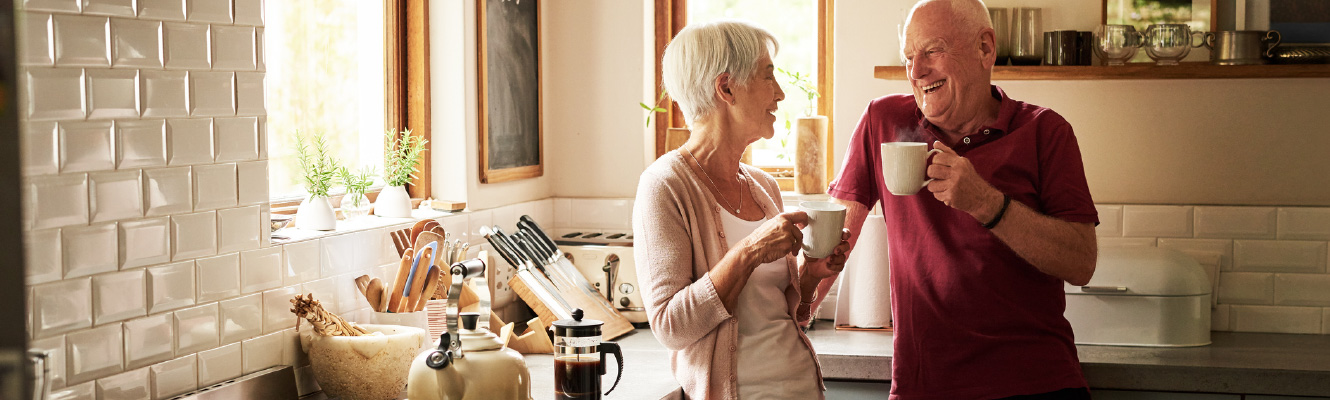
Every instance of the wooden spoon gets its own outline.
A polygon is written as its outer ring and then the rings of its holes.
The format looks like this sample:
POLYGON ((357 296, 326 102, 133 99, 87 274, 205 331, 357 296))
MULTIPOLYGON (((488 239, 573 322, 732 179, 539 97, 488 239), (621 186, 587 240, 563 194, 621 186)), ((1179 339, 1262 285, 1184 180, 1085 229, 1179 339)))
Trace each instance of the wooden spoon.
POLYGON ((402 288, 406 286, 407 279, 411 271, 411 265, 413 260, 414 252, 412 248, 408 248, 402 258, 399 264, 399 269, 392 285, 385 287, 386 292, 384 293, 383 297, 388 299, 385 311, 395 311, 401 303, 402 293, 402 288))
POLYGON ((384 292, 383 283, 379 278, 371 278, 367 284, 364 293, 366 299, 373 310, 377 312, 381 311, 380 306, 382 302, 383 292, 384 292))
POLYGON ((355 278, 355 283, 359 291, 362 295, 366 295, 367 291, 367 286, 372 277, 367 275, 363 275, 355 278))
POLYGON ((421 311, 425 308, 427 303, 433 296, 441 278, 440 271, 437 267, 431 267, 428 274, 426 276, 425 284, 422 291, 417 295, 418 297, 413 311, 421 311))

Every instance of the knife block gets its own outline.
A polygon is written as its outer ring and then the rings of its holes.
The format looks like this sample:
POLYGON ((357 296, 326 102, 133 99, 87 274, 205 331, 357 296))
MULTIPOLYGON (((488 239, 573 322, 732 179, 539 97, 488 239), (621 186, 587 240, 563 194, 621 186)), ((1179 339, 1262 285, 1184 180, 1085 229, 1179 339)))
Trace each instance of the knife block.
MULTIPOLYGON (((561 297, 571 306, 582 309, 586 319, 603 321, 602 334, 606 340, 612 340, 633 331, 634 327, 628 320, 616 311, 612 314, 607 314, 596 302, 605 302, 604 298, 594 298, 580 291, 572 290, 562 290, 552 294, 561 297)), ((538 319, 546 326, 551 326, 560 318, 554 313, 553 308, 561 307, 557 304, 546 304, 518 277, 513 277, 508 283, 515 293, 535 311, 538 319)))

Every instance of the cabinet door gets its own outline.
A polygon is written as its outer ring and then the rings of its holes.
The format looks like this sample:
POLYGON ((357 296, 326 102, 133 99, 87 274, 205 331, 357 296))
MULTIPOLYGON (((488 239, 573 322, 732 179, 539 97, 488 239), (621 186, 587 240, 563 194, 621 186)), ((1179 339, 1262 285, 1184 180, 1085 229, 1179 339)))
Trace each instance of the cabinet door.
POLYGON ((1092 396, 1094 400, 1242 400, 1242 396, 1234 394, 1185 393, 1175 392, 1137 391, 1117 390, 1100 390, 1092 389, 1092 396))

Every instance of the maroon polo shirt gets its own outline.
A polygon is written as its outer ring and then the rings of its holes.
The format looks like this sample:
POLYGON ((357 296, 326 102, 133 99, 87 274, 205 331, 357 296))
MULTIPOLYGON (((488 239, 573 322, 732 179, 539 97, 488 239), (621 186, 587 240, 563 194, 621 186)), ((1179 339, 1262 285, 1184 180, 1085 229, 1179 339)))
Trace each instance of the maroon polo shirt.
MULTIPOLYGON (((850 139, 842 172, 830 189, 831 196, 871 206, 881 200, 888 231, 893 319, 895 328, 891 399, 989 399, 1086 386, 1074 345, 1072 329, 1064 317, 1065 299, 1062 281, 1035 269, 970 215, 942 204, 927 189, 911 196, 895 196, 886 191, 881 172, 880 143, 902 141, 931 143, 946 136, 925 120, 912 95, 888 95, 871 102, 850 139)), ((980 176, 997 189, 1040 213, 1067 221, 1098 224, 1097 213, 1088 190, 1079 149, 1070 123, 1052 110, 1008 98, 996 85, 991 93, 1001 101, 998 120, 952 145, 958 154, 969 159, 980 176)))

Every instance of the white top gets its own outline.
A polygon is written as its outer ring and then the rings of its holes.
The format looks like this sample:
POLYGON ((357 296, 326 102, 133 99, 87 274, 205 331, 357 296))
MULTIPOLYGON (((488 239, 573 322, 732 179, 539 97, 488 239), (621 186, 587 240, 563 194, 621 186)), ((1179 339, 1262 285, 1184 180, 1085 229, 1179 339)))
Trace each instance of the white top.
MULTIPOLYGON (((784 258, 777 261, 760 265, 753 271, 741 292, 734 313, 739 321, 738 386, 741 399, 818 399, 822 396, 814 363, 799 337, 796 323, 784 305, 786 301, 784 293, 791 280, 784 258)), ((750 234, 767 220, 747 221, 726 212, 720 212, 723 228, 729 238, 742 238, 750 234)))

